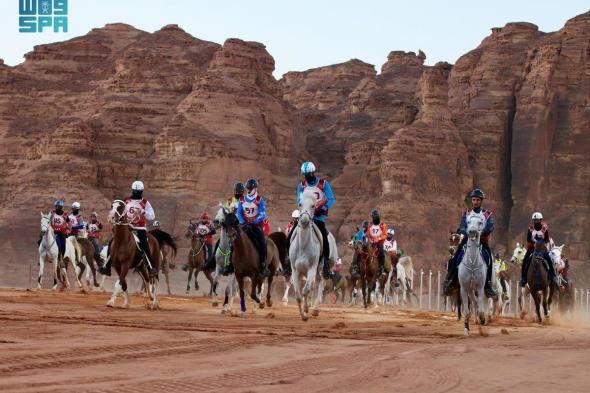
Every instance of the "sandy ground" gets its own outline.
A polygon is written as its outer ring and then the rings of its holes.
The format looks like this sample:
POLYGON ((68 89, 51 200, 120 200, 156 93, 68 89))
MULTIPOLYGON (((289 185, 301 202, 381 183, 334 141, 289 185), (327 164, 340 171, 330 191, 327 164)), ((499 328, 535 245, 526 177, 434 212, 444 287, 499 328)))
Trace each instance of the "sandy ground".
POLYGON ((145 310, 141 296, 133 296, 130 310, 106 308, 107 294, 0 289, 0 392, 186 392, 205 391, 242 392, 524 392, 562 391, 567 392, 587 392, 590 381, 587 362, 590 358, 590 327, 582 322, 558 322, 555 314, 550 324, 540 326, 526 320, 499 318, 486 328, 487 336, 478 335, 476 326, 472 336, 464 338, 461 324, 451 314, 401 310, 389 306, 367 311, 359 307, 324 306, 320 316, 305 323, 300 320, 295 304, 284 307, 279 301, 272 307, 241 317, 224 316, 204 298, 161 297, 161 311, 145 310))

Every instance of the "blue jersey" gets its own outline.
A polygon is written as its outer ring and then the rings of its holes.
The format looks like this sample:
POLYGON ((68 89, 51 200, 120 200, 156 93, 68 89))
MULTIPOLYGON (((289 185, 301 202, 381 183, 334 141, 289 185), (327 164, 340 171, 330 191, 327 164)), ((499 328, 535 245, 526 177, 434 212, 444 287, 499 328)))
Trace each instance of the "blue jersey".
POLYGON ((297 194, 297 198, 298 206, 301 206, 301 195, 305 189, 312 189, 316 195, 316 199, 318 202, 316 206, 316 212, 314 215, 314 220, 325 221, 328 214, 328 210, 333 206, 335 199, 330 185, 327 180, 316 178, 316 180, 313 184, 304 181, 298 185, 297 194))

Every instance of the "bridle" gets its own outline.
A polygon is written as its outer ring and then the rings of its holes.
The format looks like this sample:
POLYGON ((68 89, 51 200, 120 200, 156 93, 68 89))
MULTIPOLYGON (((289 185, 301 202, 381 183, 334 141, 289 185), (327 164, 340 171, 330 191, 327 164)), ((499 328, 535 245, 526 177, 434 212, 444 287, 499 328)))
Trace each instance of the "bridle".
POLYGON ((125 202, 121 200, 114 200, 113 203, 112 216, 109 216, 109 221, 114 225, 127 225, 128 227, 129 223, 126 221, 126 217, 125 208, 120 214, 118 210, 120 206, 125 206, 125 202), (117 205, 117 207, 113 206, 117 205))

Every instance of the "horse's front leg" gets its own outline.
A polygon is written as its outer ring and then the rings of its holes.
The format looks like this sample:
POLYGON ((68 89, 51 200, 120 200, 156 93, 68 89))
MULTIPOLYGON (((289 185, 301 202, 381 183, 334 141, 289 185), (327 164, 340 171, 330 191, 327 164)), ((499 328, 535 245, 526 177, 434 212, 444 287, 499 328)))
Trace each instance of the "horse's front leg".
POLYGON ((362 291, 364 307, 366 310, 368 306, 367 292, 368 288, 367 287, 367 281, 364 277, 362 280, 362 291))
POLYGON ((285 307, 288 303, 288 296, 291 285, 291 276, 288 277, 288 279, 285 275, 285 289, 284 294, 282 298, 282 302, 285 307))
POLYGON ((190 285, 194 269, 192 266, 193 265, 189 265, 187 283, 186 290, 186 294, 189 294, 190 290, 190 285))
POLYGON ((312 312, 312 316, 319 316, 319 312, 320 312, 319 308, 321 303, 322 303, 324 291, 325 283, 325 281, 322 275, 320 275, 317 291, 317 292, 313 306, 312 312))
POLYGON ((111 298, 109 300, 106 305, 108 307, 114 307, 115 305, 116 299, 118 295, 121 291, 122 290, 119 279, 118 278, 116 282, 115 282, 111 298))
POLYGON ((45 261, 45 257, 41 254, 39 257, 39 264, 38 281, 37 288, 40 289, 42 288, 42 279, 44 268, 45 261))
POLYGON ((212 297, 212 306, 216 308, 219 304, 217 291, 219 274, 219 268, 217 264, 216 263, 214 274, 213 272, 212 279, 213 277, 212 286, 213 290, 212 297))
POLYGON ((271 274, 268 278, 268 283, 266 295, 266 306, 268 307, 272 307, 273 303, 271 299, 272 292, 271 289, 272 288, 271 286, 274 278, 271 274))
POLYGON ((245 296, 244 285, 244 278, 240 276, 241 277, 236 276, 238 284, 240 301, 240 310, 243 316, 247 309, 246 306, 245 296))
POLYGON ((308 321, 308 316, 304 309, 303 304, 303 299, 302 295, 300 277, 300 273, 296 267, 292 271, 291 280, 296 300, 297 300, 300 315, 303 321, 308 321))
POLYGON ((480 325, 485 325, 486 323, 486 318, 485 318, 487 311, 486 313, 487 308, 485 306, 486 297, 484 292, 483 285, 479 288, 478 292, 477 305, 477 317, 478 315, 480 325))
MULTIPOLYGON (((306 282, 303 288, 302 293, 304 300, 304 309, 305 313, 308 313, 310 307, 309 303, 310 303, 309 299, 312 291, 315 285, 315 280, 317 272, 318 264, 315 264, 307 271, 306 282)), ((320 301, 321 299, 321 293, 320 295, 320 301)))

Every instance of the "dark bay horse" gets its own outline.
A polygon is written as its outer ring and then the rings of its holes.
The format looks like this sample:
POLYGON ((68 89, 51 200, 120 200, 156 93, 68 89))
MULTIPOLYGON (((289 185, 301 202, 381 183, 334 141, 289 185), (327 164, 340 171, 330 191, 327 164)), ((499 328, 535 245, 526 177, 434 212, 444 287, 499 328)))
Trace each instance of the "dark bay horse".
POLYGON ((188 261, 187 266, 188 274, 186 292, 188 294, 190 290, 190 282, 194 271, 195 290, 199 290, 198 277, 199 272, 203 272, 211 284, 209 296, 212 296, 216 286, 213 281, 212 272, 213 271, 204 269, 205 262, 205 253, 206 243, 205 239, 206 233, 199 233, 199 224, 189 220, 189 224, 184 237, 191 239, 191 248, 188 254, 188 261))
POLYGON ((378 275, 379 267, 378 257, 379 253, 378 248, 370 242, 365 235, 361 241, 356 244, 360 267, 360 278, 362 286, 362 290, 364 307, 367 308, 371 303, 371 293, 375 286, 378 275))
MULTIPOLYGON (((112 265, 117 273, 118 279, 114 287, 113 293, 110 299, 107 303, 107 307, 113 307, 115 303, 117 295, 123 291, 124 301, 123 308, 128 308, 129 304, 128 287, 126 279, 128 273, 131 269, 135 269, 142 278, 147 297, 151 300, 150 308, 154 309, 158 308, 157 291, 158 277, 150 277, 147 270, 145 263, 141 263, 142 257, 128 222, 125 212, 125 203, 120 200, 114 200, 111 211, 109 214, 109 220, 113 225, 113 237, 108 252, 108 257, 112 260, 112 265)), ((148 240, 151 254, 149 258, 155 269, 159 270, 161 259, 161 245, 166 244, 176 253, 177 247, 172 237, 167 233, 158 229, 148 232, 148 240)))
MULTIPOLYGON (((231 240, 233 247, 233 251, 231 257, 231 261, 234 267, 236 280, 238 284, 240 299, 240 308, 243 313, 246 312, 244 281, 247 276, 252 282, 250 296, 253 301, 263 309, 264 303, 263 304, 257 295, 262 292, 262 288, 265 278, 260 275, 259 268, 259 255, 256 247, 254 243, 249 237, 241 226, 235 214, 223 208, 223 219, 220 223, 223 232, 224 230, 231 240)), ((270 272, 267 282, 266 306, 272 307, 271 292, 271 287, 274 276, 280 264, 279 255, 279 251, 272 239, 266 237, 267 253, 266 263, 270 272)))
MULTIPOLYGON (((549 279, 549 275, 545 264, 546 262, 543 257, 543 253, 547 251, 545 243, 538 241, 535 245, 535 249, 531 257, 531 261, 527 273, 527 286, 523 288, 523 292, 529 291, 534 300, 538 322, 542 323, 542 316, 540 310, 540 306, 542 302, 545 317, 548 318, 550 314, 550 309, 554 288, 549 279)), ((521 316, 524 316, 522 300, 524 296, 520 296, 519 301, 521 312, 521 316)))

